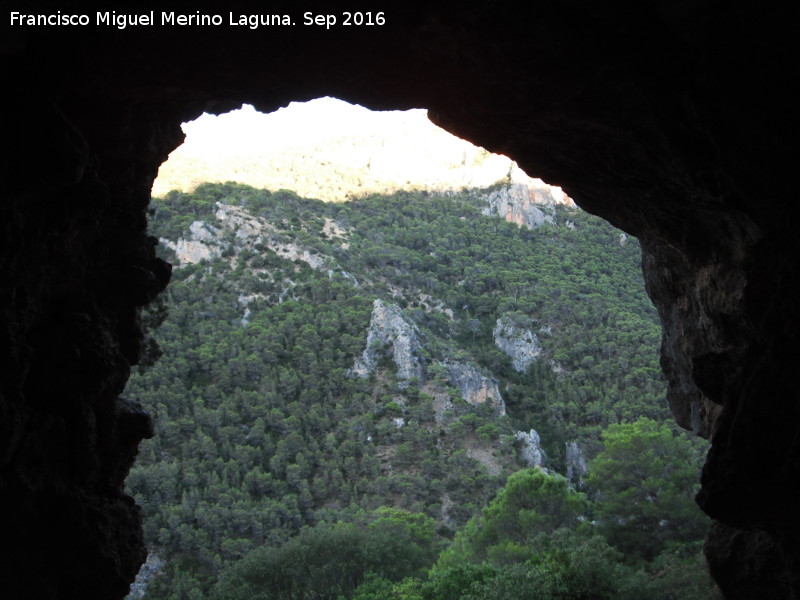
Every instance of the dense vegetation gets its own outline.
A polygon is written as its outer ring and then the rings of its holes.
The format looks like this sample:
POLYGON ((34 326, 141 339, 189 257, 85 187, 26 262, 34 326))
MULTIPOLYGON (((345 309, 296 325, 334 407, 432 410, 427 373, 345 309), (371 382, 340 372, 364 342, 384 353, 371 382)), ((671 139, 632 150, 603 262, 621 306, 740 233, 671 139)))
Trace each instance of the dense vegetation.
POLYGON ((532 231, 484 214, 485 193, 474 191, 450 195, 404 193, 334 205, 234 184, 203 185, 193 194, 174 193, 152 202, 151 231, 165 241, 192 240, 210 250, 202 261, 177 267, 163 304, 147 313, 163 357, 131 379, 127 393, 155 414, 158 436, 145 445, 127 483, 146 513, 146 535, 154 551, 167 560, 165 570, 148 587, 147 598, 425 598, 579 598, 581 586, 595 586, 598 598, 663 598, 662 587, 684 590, 678 597, 708 597, 709 585, 697 560, 704 522, 691 501, 702 445, 667 427, 664 387, 657 364, 658 322, 640 282, 638 245, 603 222, 579 211, 560 210, 552 223, 532 231), (388 353, 368 378, 355 377, 350 369, 364 350, 374 298, 399 305, 420 333, 425 377, 401 383, 388 353), (586 484, 527 469, 515 433, 533 428, 540 433, 551 471, 564 472, 564 443, 577 442, 591 463, 586 484), (467 362, 498 383, 508 411, 505 417, 485 404, 467 404, 441 366, 448 361, 467 362), (501 316, 538 333, 544 354, 521 373, 495 344, 492 332, 501 316), (621 469, 654 485, 643 499, 611 475, 621 469), (691 583, 674 582, 676 571, 690 573, 691 583), (605 576, 608 586, 581 579, 605 576), (650 595, 624 596, 638 587, 650 595), (534 592, 513 596, 507 587, 534 592))

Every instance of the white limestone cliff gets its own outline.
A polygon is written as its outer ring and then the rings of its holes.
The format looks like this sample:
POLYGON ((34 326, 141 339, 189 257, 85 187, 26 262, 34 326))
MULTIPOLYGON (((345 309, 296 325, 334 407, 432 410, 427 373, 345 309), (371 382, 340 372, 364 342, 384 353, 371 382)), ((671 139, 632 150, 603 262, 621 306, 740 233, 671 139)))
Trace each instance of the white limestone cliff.
POLYGON ((519 431, 515 434, 515 439, 521 442, 521 455, 529 467, 543 467, 546 460, 546 454, 541 445, 540 437, 536 429, 532 429, 528 432, 519 431))
POLYGON ((498 386, 497 380, 484 375, 475 367, 469 364, 454 362, 448 362, 443 364, 447 371, 450 385, 458 389, 463 399, 470 405, 479 405, 487 403, 493 407, 499 416, 506 415, 506 407, 498 386))
POLYGON ((376 299, 373 304, 373 309, 367 334, 366 347, 361 356, 355 360, 351 373, 359 377, 367 377, 374 372, 381 358, 386 355, 390 355, 397 369, 397 379, 402 384, 414 378, 421 382, 424 378, 424 369, 421 357, 421 346, 418 329, 413 323, 405 319, 399 306, 376 299))
POLYGON ((513 368, 518 372, 524 373, 531 363, 540 358, 542 354, 542 348, 536 333, 521 324, 509 315, 505 315, 497 320, 493 333, 493 337, 496 347, 511 358, 513 368))

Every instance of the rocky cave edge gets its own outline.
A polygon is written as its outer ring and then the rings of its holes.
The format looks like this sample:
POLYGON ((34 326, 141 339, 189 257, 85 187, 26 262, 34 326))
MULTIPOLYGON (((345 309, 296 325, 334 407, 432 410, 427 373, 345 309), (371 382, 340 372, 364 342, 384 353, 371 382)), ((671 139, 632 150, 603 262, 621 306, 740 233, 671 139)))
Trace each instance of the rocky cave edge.
MULTIPOLYGON (((789 93, 797 77, 796 8, 788 2, 736 3, 615 0, 601 3, 555 0, 534 6, 529 19, 511 2, 406 3, 380 27, 209 28, 197 27, 49 27, 4 29, 2 38, 3 166, 0 230, 0 536, 3 597, 121 599, 145 557, 139 510, 122 488, 140 440, 153 434, 150 418, 136 403, 119 397, 142 346, 138 311, 168 284, 170 267, 154 257, 154 241, 146 235, 146 213, 150 189, 160 163, 183 140, 179 125, 206 111, 220 113, 247 103, 269 112, 292 101, 330 95, 375 109, 429 108, 431 119, 453 133, 515 159, 526 172, 564 189, 580 206, 641 239, 646 285, 663 321, 662 359, 673 414, 680 424, 713 439, 697 502, 715 520, 705 544, 713 575, 728 598, 794 598, 800 595, 800 444, 796 377, 798 260, 797 207, 790 188, 798 110, 789 93)), ((309 1, 301 8, 270 3, 269 13, 340 13, 332 4, 309 1)), ((263 13, 264 4, 233 1, 220 13, 263 13)), ((201 1, 192 10, 218 14, 223 9, 201 1)))

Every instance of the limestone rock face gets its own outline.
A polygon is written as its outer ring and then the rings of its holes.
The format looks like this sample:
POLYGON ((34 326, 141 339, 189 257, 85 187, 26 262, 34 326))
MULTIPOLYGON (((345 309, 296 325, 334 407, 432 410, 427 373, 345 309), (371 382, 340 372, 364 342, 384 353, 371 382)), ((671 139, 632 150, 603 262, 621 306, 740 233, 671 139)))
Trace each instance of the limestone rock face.
POLYGON ((220 234, 219 230, 201 221, 194 221, 190 227, 190 235, 188 239, 181 238, 175 241, 162 238, 158 241, 175 252, 180 265, 193 264, 220 256, 222 249, 218 243, 220 234))
POLYGON ((519 372, 525 372, 530 364, 541 356, 542 350, 537 335, 531 330, 520 325, 508 316, 499 318, 493 331, 493 336, 496 347, 511 358, 513 368, 519 372))
POLYGON ((521 442, 522 446, 521 451, 521 457, 525 460, 529 467, 543 467, 547 458, 544 450, 541 446, 540 436, 536 430, 532 429, 528 432, 524 432, 520 431, 515 434, 515 439, 521 442))
POLYGON ((500 217, 521 226, 533 229, 554 221, 557 205, 574 207, 574 203, 560 188, 546 184, 542 180, 529 177, 514 163, 510 168, 507 180, 504 184, 491 192, 486 199, 487 205, 482 212, 487 215, 500 217))
POLYGON ((450 384, 459 390, 463 399, 469 404, 474 405, 489 404, 496 410, 499 415, 506 415, 506 410, 504 401, 499 390, 497 380, 485 376, 474 366, 465 363, 449 362, 444 364, 447 371, 450 384))
POLYGON ((188 237, 173 241, 162 238, 160 242, 175 252, 180 265, 193 264, 219 256, 232 244, 228 240, 232 233, 234 253, 246 247, 251 247, 258 243, 286 258, 305 262, 314 269, 322 269, 325 258, 317 253, 294 242, 288 241, 267 220, 252 215, 239 207, 218 203, 215 215, 221 226, 216 227, 202 221, 195 221, 191 224, 188 237))
POLYGON ((163 568, 165 563, 157 554, 150 552, 145 562, 138 573, 134 582, 131 586, 130 592, 125 600, 140 600, 145 597, 148 584, 163 568))
POLYGON ((377 298, 373 304, 373 309, 369 326, 366 347, 360 358, 356 359, 352 372, 355 376, 366 377, 374 372, 381 358, 386 355, 390 355, 397 369, 397 379, 402 383, 414 378, 421 382, 424 378, 425 373, 421 355, 421 346, 417 326, 405 319, 399 306, 386 303, 377 298))
POLYGON ((569 481, 577 485, 581 485, 583 478, 588 472, 587 462, 577 441, 566 442, 565 462, 566 466, 566 476, 569 481))

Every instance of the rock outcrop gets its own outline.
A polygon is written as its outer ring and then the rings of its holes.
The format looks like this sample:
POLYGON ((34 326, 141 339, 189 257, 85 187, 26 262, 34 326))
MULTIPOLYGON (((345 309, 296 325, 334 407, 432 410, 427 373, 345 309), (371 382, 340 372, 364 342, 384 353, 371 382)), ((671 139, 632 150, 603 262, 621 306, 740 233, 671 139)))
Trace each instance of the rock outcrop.
POLYGON ((176 241, 161 238, 159 242, 174 252, 181 266, 188 264, 194 264, 221 256, 222 248, 219 242, 221 231, 201 221, 195 221, 190 225, 189 238, 180 238, 176 241))
POLYGON ((514 163, 510 167, 506 180, 497 186, 486 198, 487 205, 482 212, 490 216, 498 216, 518 225, 532 229, 540 227, 546 223, 554 223, 557 206, 575 207, 574 203, 560 188, 546 184, 542 180, 529 177, 514 163))
POLYGON ((150 552, 145 562, 138 573, 134 582, 131 586, 130 592, 125 600, 140 600, 145 597, 147 587, 151 580, 161 571, 164 566, 164 562, 157 554, 150 552))
POLYGON ((493 333, 493 337, 496 347, 511 358, 513 368, 518 372, 524 373, 531 363, 541 357, 542 351, 537 335, 531 330, 519 324, 518 320, 506 315, 497 320, 493 333))
POLYGON ((450 385, 458 389, 463 399, 469 404, 474 406, 488 404, 494 408, 498 415, 506 415, 505 404, 498 387, 498 382, 494 378, 490 378, 481 373, 477 368, 469 364, 454 362, 448 362, 443 364, 446 369, 450 385))
POLYGON ((588 472, 587 462, 580 446, 577 441, 572 441, 565 444, 565 456, 566 476, 569 481, 579 487, 582 485, 583 479, 588 472))
POLYGON ((529 467, 543 467, 547 459, 546 454, 541 445, 540 437, 534 428, 527 432, 520 431, 515 434, 515 439, 521 443, 520 455, 529 467))
MULTIPOLYGON (((161 238, 160 242, 175 252, 180 265, 193 264, 220 256, 232 243, 234 252, 246 247, 251 248, 256 244, 260 244, 284 258, 303 261, 315 269, 322 269, 325 263, 325 257, 290 240, 265 219, 250 214, 239 207, 217 203, 215 214, 219 227, 200 221, 195 221, 190 225, 188 237, 173 241, 161 238)), ((337 229, 339 238, 343 235, 341 230, 337 229)))
POLYGON ((386 303, 377 298, 373 304, 373 309, 367 335, 366 347, 361 357, 356 360, 351 372, 358 377, 367 377, 374 372, 383 356, 390 356, 396 368, 396 376, 400 385, 407 384, 412 378, 422 383, 425 374, 417 326, 405 319, 399 306, 386 303))

